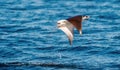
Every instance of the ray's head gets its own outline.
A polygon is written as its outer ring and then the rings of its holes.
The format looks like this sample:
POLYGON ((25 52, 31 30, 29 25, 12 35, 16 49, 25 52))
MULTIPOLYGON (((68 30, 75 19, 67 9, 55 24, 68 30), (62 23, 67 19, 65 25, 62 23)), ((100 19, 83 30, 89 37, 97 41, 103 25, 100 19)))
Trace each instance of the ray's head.
POLYGON ((89 19, 91 17, 87 16, 82 16, 82 19, 85 20, 89 19))
POLYGON ((67 20, 59 20, 57 23, 58 28, 66 26, 67 20))

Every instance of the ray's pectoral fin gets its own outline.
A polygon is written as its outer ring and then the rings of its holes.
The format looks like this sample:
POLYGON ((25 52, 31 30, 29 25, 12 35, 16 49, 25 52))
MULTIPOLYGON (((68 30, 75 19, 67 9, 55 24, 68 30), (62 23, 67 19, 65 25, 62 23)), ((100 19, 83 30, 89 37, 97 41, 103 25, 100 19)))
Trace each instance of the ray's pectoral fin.
POLYGON ((70 45, 72 45, 73 36, 72 31, 73 30, 70 30, 66 27, 60 27, 59 29, 63 31, 67 36, 69 40, 70 45))
POLYGON ((80 35, 82 35, 82 26, 83 16, 82 16, 79 15, 74 17, 66 19, 73 24, 75 28, 79 31, 80 35))

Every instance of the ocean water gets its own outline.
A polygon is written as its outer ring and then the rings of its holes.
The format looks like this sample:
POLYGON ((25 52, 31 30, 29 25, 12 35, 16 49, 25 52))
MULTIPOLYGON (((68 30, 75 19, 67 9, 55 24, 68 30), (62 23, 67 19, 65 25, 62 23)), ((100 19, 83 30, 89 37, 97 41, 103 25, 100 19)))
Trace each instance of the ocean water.
POLYGON ((120 70, 120 0, 0 0, 0 70, 120 70), (77 15, 86 15, 90 16, 89 20, 84 21, 83 24, 83 34, 81 37, 75 28, 75 30, 73 44, 72 46, 70 45, 66 36, 61 30, 57 29, 56 22, 61 19, 66 19, 70 17, 76 16, 77 15))

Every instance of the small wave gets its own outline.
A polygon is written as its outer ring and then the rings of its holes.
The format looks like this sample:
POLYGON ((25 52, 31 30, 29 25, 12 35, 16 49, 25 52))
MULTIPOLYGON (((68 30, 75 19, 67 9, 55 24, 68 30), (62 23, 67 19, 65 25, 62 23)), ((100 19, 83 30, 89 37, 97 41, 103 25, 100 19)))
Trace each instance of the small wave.
POLYGON ((71 64, 57 63, 52 63, 54 62, 50 63, 46 63, 34 62, 9 62, 7 63, 0 63, 0 67, 5 67, 18 66, 36 66, 49 67, 61 68, 74 69, 84 69, 84 67, 83 66, 79 66, 75 64, 71 64))
POLYGON ((54 47, 42 47, 38 48, 35 49, 39 50, 52 50, 56 48, 54 47))
POLYGON ((58 51, 72 51, 70 52, 75 51, 86 51, 91 49, 93 47, 89 47, 83 46, 84 47, 78 46, 77 47, 73 47, 67 48, 58 49, 58 51))
POLYGON ((17 25, 2 25, 1 27, 0 25, 0 29, 5 29, 14 28, 21 27, 17 25))
POLYGON ((115 51, 110 51, 109 54, 115 54, 120 55, 120 50, 113 50, 115 51))
POLYGON ((116 37, 112 37, 115 39, 120 39, 120 36, 114 36, 116 37))
POLYGON ((43 6, 34 6, 30 5, 28 6, 22 7, 18 7, 8 8, 8 9, 17 11, 21 11, 32 10, 37 10, 45 7, 43 6))
POLYGON ((119 16, 114 14, 110 15, 109 14, 107 15, 102 15, 98 16, 99 18, 104 19, 113 19, 111 20, 115 19, 118 19, 119 17, 119 16))
MULTIPOLYGON (((120 64, 118 63, 108 63, 106 64, 105 64, 107 68, 114 68, 112 69, 114 70, 120 70, 120 64)), ((108 69, 108 70, 109 70, 110 69, 108 69)))
POLYGON ((25 8, 8 8, 11 10, 28 10, 25 8))

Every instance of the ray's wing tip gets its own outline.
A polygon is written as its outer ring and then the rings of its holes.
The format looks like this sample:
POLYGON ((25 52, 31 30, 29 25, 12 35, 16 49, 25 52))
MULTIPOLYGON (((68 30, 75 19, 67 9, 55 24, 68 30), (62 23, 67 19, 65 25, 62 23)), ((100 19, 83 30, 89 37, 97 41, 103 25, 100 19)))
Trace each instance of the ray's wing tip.
POLYGON ((82 35, 82 31, 81 30, 79 31, 80 35, 82 35))

